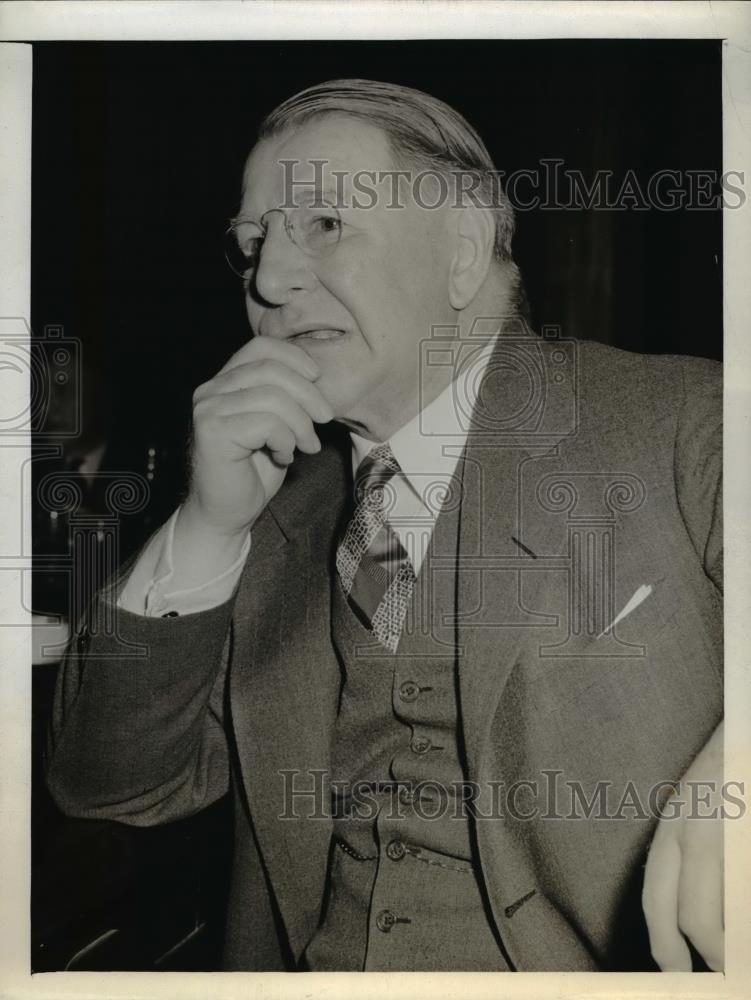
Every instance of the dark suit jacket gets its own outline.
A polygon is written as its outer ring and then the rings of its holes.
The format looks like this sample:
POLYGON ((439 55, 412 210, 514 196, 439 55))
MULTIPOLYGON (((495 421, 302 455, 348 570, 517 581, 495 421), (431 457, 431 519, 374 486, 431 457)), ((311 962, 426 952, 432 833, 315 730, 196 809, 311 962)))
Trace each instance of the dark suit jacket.
MULTIPOLYGON (((654 823, 654 785, 679 779, 722 718, 720 365, 699 359, 633 355, 592 343, 561 345, 540 340, 526 362, 506 364, 502 342, 480 395, 485 419, 475 418, 459 470, 462 484, 459 527, 455 608, 432 610, 455 634, 466 775, 479 786, 478 811, 487 816, 496 789, 496 817, 476 821, 476 843, 491 917, 512 967, 521 970, 650 968, 639 899, 642 871, 654 823), (652 592, 608 634, 606 627, 643 584, 652 592), (558 369, 577 382, 576 407, 554 393, 558 369), (547 416, 528 404, 532 384, 542 385, 547 416), (577 794, 603 806, 576 810, 577 794)), ((347 446, 297 460, 284 486, 253 528, 252 552, 235 599, 207 612, 176 619, 146 619, 120 611, 117 636, 106 634, 107 597, 98 602, 58 681, 47 783, 64 812, 145 826, 187 816, 233 788, 236 818, 234 872, 228 918, 226 965, 237 970, 293 968, 320 918, 331 830, 328 818, 279 819, 285 808, 283 772, 299 772, 297 788, 313 786, 310 771, 328 766, 342 676, 329 633, 333 554, 351 486, 347 446), (142 657, 124 658, 125 643, 142 644, 142 657)))

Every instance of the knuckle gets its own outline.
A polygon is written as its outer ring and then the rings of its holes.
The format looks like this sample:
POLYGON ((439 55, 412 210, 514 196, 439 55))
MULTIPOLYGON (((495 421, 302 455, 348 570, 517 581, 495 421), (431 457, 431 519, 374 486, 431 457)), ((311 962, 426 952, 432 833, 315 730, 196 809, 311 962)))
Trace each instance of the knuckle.
POLYGON ((209 404, 207 397, 204 396, 196 399, 194 396, 193 415, 194 413, 194 418, 202 417, 206 412, 209 404))
POLYGON ((276 434, 279 441, 287 448, 294 449, 295 445, 295 436, 289 427, 282 422, 280 420, 276 428, 276 434))
POLYGON ((251 390, 253 398, 260 404, 273 404, 278 398, 278 392, 273 386, 265 385, 259 385, 251 390))
POLYGON ((228 371, 220 373, 213 378, 207 385, 212 393, 215 394, 221 391, 230 391, 237 382, 237 369, 232 369, 228 371))
POLYGON ((197 386, 192 395, 192 401, 194 406, 208 395, 211 390, 210 388, 214 380, 210 380, 197 386))
POLYGON ((194 423, 205 423, 216 418, 217 412, 217 403, 215 397, 208 396, 204 396, 194 404, 193 413, 194 423))
POLYGON ((279 378, 283 373, 284 366, 274 359, 270 358, 262 358, 252 366, 257 376, 263 379, 270 379, 279 378))
POLYGON ((287 431, 287 427, 277 414, 271 411, 265 411, 255 415, 255 419, 259 421, 259 427, 263 428, 265 433, 270 436, 278 437, 287 431))

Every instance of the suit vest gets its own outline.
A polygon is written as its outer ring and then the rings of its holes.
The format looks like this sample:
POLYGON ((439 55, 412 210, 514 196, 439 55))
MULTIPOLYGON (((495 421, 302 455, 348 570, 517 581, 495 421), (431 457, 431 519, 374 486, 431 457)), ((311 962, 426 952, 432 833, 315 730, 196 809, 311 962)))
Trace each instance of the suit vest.
POLYGON ((459 722, 454 624, 458 511, 439 515, 416 585, 399 647, 394 655, 379 645, 350 608, 337 577, 332 584, 332 635, 344 678, 332 752, 332 789, 333 833, 323 918, 304 955, 309 969, 380 971, 439 970, 501 971, 507 969, 488 918, 466 799, 468 790, 459 722))

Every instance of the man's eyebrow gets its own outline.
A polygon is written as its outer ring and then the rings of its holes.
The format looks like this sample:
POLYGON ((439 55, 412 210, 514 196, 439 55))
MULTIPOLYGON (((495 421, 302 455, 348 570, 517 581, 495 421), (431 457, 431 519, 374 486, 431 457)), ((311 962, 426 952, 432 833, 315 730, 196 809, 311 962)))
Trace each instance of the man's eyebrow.
POLYGON ((323 188, 307 189, 303 192, 303 197, 309 198, 311 200, 316 200, 326 198, 328 197, 334 199, 341 193, 336 189, 338 188, 329 185, 323 188))
MULTIPOLYGON (((325 203, 319 207, 325 207, 340 208, 344 206, 338 205, 337 199, 342 193, 334 186, 328 185, 322 188, 308 189, 302 192, 302 195, 294 206, 287 206, 285 197, 285 207, 296 207, 303 204, 307 206, 312 202, 321 201, 328 198, 332 203, 323 202, 325 203)), ((240 214, 229 219, 229 226, 233 227, 240 224, 255 225, 261 226, 260 221, 242 214, 240 214)), ((269 211, 278 210, 273 208, 267 209, 264 215, 269 211)))

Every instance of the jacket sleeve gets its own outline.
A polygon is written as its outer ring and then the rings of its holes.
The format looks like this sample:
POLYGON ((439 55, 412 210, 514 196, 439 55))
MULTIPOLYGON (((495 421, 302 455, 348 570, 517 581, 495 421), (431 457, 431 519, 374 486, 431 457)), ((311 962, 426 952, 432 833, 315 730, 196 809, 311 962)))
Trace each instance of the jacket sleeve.
POLYGON ((142 827, 184 818, 223 796, 229 784, 228 753, 222 718, 224 680, 229 656, 232 600, 206 611, 178 618, 147 618, 116 607, 104 591, 95 599, 84 624, 70 642, 58 678, 46 749, 46 780, 52 797, 63 812, 74 817, 108 819, 142 827))
POLYGON ((721 593, 723 588, 722 429, 722 368, 718 363, 698 358, 682 358, 680 369, 682 384, 682 404, 678 420, 675 449, 675 481, 680 511, 689 536, 707 575, 721 593))

